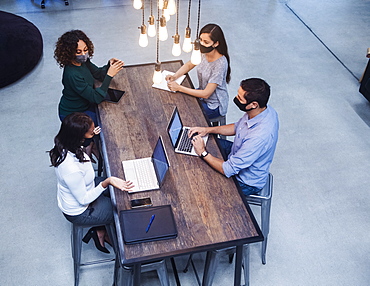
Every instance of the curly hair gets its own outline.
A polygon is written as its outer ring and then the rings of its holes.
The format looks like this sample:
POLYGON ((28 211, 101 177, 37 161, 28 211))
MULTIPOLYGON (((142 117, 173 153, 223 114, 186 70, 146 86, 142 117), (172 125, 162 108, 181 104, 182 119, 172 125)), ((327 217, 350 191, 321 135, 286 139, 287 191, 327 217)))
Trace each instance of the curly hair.
POLYGON ((51 166, 57 167, 65 160, 68 151, 74 153, 79 160, 79 162, 87 162, 84 157, 84 154, 81 146, 85 139, 85 135, 91 127, 93 120, 89 116, 84 113, 75 112, 66 116, 62 122, 61 127, 58 133, 54 139, 54 147, 49 152, 51 162, 51 166))
POLYGON ((89 38, 83 31, 79 30, 72 30, 63 34, 58 40, 55 46, 54 57, 61 68, 66 66, 72 64, 72 62, 76 57, 76 52, 79 40, 83 40, 88 48, 89 58, 93 57, 94 50, 94 46, 92 42, 89 38))

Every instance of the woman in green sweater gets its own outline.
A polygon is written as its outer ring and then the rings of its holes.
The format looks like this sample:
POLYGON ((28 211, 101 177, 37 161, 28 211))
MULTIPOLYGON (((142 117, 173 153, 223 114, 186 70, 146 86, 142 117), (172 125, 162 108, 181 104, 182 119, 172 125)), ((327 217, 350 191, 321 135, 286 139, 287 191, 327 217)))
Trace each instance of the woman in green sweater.
POLYGON ((106 95, 110 83, 113 77, 123 68, 124 62, 115 58, 110 59, 107 65, 99 68, 89 60, 93 57, 94 49, 93 44, 86 34, 80 30, 72 30, 65 33, 58 39, 54 53, 54 57, 61 68, 64 68, 63 73, 62 83, 64 87, 62 92, 62 96, 59 103, 58 113, 61 121, 69 114, 76 112, 83 112, 90 116, 93 120, 96 126, 98 126, 97 117, 95 111, 96 105, 103 101, 106 95), (94 89, 94 83, 95 79, 103 83, 100 87, 94 89))

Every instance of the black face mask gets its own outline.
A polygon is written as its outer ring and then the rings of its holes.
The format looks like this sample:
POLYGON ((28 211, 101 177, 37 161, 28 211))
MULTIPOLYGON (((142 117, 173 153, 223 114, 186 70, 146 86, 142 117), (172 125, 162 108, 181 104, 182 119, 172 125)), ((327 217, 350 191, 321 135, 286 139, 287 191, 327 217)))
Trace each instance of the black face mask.
POLYGON ((89 54, 87 53, 84 55, 77 55, 75 61, 79 63, 85 63, 87 60, 89 56, 89 54))
POLYGON ((246 109, 246 106, 250 104, 248 103, 244 104, 240 102, 238 98, 236 96, 233 101, 234 101, 234 102, 238 107, 241 111, 246 112, 250 111, 254 109, 256 108, 254 108, 246 109))
POLYGON ((208 53, 214 50, 215 48, 212 46, 207 47, 202 45, 201 43, 200 45, 200 52, 203 53, 208 53))

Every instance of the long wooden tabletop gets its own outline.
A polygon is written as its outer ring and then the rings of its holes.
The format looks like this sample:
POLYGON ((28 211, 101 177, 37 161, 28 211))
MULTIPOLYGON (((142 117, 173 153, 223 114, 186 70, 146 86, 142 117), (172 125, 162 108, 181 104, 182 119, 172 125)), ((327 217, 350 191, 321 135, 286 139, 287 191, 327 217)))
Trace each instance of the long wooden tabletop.
MULTIPOLYGON (((112 88, 125 90, 125 95, 118 104, 104 102, 99 105, 99 110, 102 132, 103 148, 105 152, 105 160, 108 174, 124 178, 121 160, 150 157, 159 135, 162 136, 171 165, 163 184, 160 190, 131 194, 114 189, 112 200, 116 207, 115 220, 117 229, 120 257, 122 265, 131 265, 184 254, 261 241, 263 237, 250 209, 244 202, 233 180, 222 175, 215 171, 202 160, 197 157, 175 153, 166 130, 167 125, 174 107, 177 106, 184 125, 189 126, 207 126, 207 122, 197 99, 181 93, 174 93, 152 88, 152 76, 154 69, 154 64, 127 66, 115 76, 111 84, 112 88), (120 211, 130 208, 130 199, 150 197, 154 206, 170 204, 173 210, 178 232, 178 237, 173 239, 129 245, 123 243, 122 235, 118 215, 120 211)), ((210 136, 207 145, 207 150, 214 155, 222 158, 214 136, 210 136)), ((182 65, 182 61, 162 62, 162 70, 175 71, 182 65)), ((182 84, 191 88, 193 86, 188 76, 182 84)))

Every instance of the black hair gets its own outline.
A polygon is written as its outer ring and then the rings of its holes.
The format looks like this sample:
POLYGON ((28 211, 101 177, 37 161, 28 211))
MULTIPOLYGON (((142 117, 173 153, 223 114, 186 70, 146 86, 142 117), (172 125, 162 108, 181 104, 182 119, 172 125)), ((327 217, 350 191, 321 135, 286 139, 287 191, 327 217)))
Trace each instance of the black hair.
POLYGON ((83 31, 79 30, 72 30, 63 34, 58 40, 55 47, 54 53, 54 57, 61 68, 68 65, 72 64, 72 63, 76 56, 76 52, 78 45, 79 40, 81 40, 85 43, 88 49, 89 58, 92 58, 94 53, 94 46, 92 42, 89 38, 83 31))
POLYGON ((61 125, 60 129, 58 133, 54 139, 54 147, 49 152, 51 162, 51 166, 58 167, 65 159, 68 151, 74 153, 79 160, 79 162, 85 162, 90 161, 85 159, 84 154, 82 149, 82 145, 85 139, 85 135, 89 130, 94 121, 88 116, 84 113, 78 113, 76 112, 66 116, 61 125))
POLYGON ((241 88, 245 91, 244 97, 247 101, 248 104, 254 101, 258 102, 259 106, 259 107, 263 108, 266 107, 268 101, 270 96, 270 87, 263 79, 257 78, 250 78, 248 79, 242 80, 240 84, 241 88))
POLYGON ((217 47, 214 48, 218 51, 218 52, 226 57, 228 63, 228 67, 226 79, 226 82, 229 83, 231 78, 230 73, 231 75, 230 60, 228 52, 228 49, 224 35, 223 31, 222 30, 218 25, 214 24, 206 24, 200 31, 199 36, 203 33, 209 33, 211 39, 214 43, 218 42, 219 43, 217 47))

